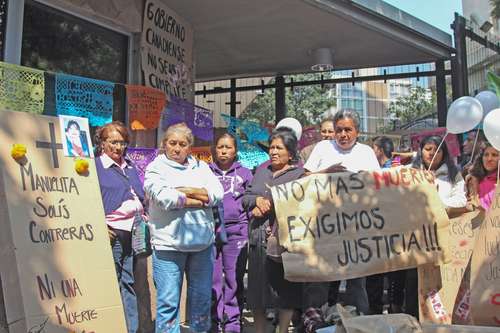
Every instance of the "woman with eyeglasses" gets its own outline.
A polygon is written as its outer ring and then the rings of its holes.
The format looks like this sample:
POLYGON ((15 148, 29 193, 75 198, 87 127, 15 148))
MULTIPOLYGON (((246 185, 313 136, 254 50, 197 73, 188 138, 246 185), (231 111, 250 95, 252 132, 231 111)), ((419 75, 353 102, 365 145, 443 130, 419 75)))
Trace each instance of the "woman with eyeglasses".
POLYGON ((126 149, 129 142, 129 137, 127 129, 122 122, 115 121, 98 129, 95 136, 96 142, 96 167, 105 213, 105 218, 108 228, 117 275, 128 329, 128 333, 135 333, 138 329, 138 317, 137 298, 134 290, 133 259, 133 253, 131 243, 132 236, 131 231, 136 213, 143 214, 144 192, 135 166, 125 156, 126 149))

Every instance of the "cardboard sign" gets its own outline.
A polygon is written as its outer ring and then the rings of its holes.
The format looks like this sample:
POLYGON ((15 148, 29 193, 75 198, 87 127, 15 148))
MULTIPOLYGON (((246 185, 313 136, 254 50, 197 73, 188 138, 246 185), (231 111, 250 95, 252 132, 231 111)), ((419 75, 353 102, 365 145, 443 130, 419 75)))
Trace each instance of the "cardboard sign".
POLYGON ((359 173, 316 174, 272 188, 273 199, 279 226, 280 243, 289 251, 282 254, 286 279, 293 281, 332 281, 359 277, 413 267, 428 263, 441 263, 446 259, 448 250, 448 230, 449 221, 436 189, 432 173, 426 171, 407 168, 401 168, 377 172, 359 173))
POLYGON ((418 267, 420 317, 422 321, 450 324, 468 324, 470 320, 470 260, 474 246, 478 228, 484 218, 483 210, 478 210, 450 220, 449 234, 450 248, 450 262, 438 266, 431 264, 418 267))
POLYGON ((59 122, 56 117, 38 116, 25 113, 0 111, 0 223, 1 227, 0 242, 2 261, 0 269, 6 315, 10 333, 42 332, 59 333, 77 332, 86 333, 127 332, 109 239, 104 217, 104 213, 94 161, 89 159, 90 167, 87 175, 78 175, 74 169, 74 158, 64 157, 59 136, 59 122), (19 163, 11 157, 10 150, 14 143, 27 145, 27 154, 19 163))
POLYGON ((141 39, 141 49, 142 69, 144 73, 145 85, 151 87, 164 91, 166 94, 176 96, 192 102, 194 101, 193 68, 193 30, 187 21, 172 10, 167 7, 159 0, 147 0, 144 8, 143 27, 141 39))
POLYGON ((487 213, 478 233, 471 261, 471 293, 470 297, 472 322, 476 325, 496 326, 500 326, 500 186, 497 186, 496 192, 491 206, 487 213))

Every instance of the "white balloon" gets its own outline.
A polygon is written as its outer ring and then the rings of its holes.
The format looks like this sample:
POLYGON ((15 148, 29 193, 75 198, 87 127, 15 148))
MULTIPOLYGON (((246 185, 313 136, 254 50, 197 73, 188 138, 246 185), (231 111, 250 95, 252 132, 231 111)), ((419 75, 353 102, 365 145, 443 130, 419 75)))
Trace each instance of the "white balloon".
POLYGON ((297 138, 297 140, 300 140, 302 132, 302 127, 300 123, 297 119, 291 117, 287 117, 279 121, 277 125, 276 124, 276 129, 283 127, 285 127, 289 128, 293 131, 297 138))
POLYGON ((454 101, 449 107, 447 115, 446 127, 449 133, 456 134, 463 133, 471 130, 477 126, 481 121, 483 117, 483 111, 481 103, 475 98, 468 96, 463 96, 454 101))
POLYGON ((491 144, 495 149, 500 150, 500 108, 492 110, 488 113, 484 119, 483 124, 483 130, 486 138, 491 144))
POLYGON ((496 109, 500 107, 500 101, 496 94, 491 91, 488 90, 478 93, 475 97, 481 104, 483 108, 483 119, 491 110, 496 109))

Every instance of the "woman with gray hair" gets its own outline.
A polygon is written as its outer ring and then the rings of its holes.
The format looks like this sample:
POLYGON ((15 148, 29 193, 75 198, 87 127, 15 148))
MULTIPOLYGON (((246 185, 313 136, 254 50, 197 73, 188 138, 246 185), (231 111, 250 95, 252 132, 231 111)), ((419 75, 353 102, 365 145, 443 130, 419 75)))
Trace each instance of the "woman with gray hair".
POLYGON ((188 291, 187 299, 190 328, 195 332, 209 331, 211 323, 210 316, 213 263, 214 219, 211 207, 217 206, 223 197, 223 187, 205 162, 197 160, 190 155, 193 138, 191 130, 183 123, 170 126, 163 137, 161 154, 148 166, 145 174, 144 189, 150 200, 149 211, 150 215, 151 239, 153 250, 153 275, 157 291, 156 333, 173 332, 180 332, 179 321, 179 304, 184 271, 187 277, 188 291))
MULTIPOLYGON (((304 167, 308 173, 313 173, 354 172, 380 170, 380 168, 377 158, 373 149, 369 146, 358 142, 360 127, 359 115, 355 110, 347 109, 342 109, 337 112, 333 118, 334 126, 334 138, 331 140, 323 140, 316 145, 311 154, 304 167)), ((365 287, 365 278, 352 279, 347 281, 347 287, 345 297, 345 303, 349 305, 355 305, 358 311, 367 314, 369 310, 368 298, 365 287)), ((324 284, 313 284, 305 287, 307 289, 313 287, 309 293, 313 294, 312 289, 317 297, 311 297, 314 301, 308 306, 318 308, 325 301, 324 296, 329 293, 324 291, 325 286, 328 289, 324 284)), ((332 282, 330 290, 335 294, 338 290, 339 282, 332 282)))

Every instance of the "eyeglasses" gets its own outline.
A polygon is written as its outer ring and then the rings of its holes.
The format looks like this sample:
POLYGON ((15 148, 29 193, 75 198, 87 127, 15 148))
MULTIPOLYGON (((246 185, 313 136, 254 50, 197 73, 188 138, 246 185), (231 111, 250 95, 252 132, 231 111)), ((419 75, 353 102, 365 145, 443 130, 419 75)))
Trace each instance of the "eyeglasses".
POLYGON ((128 145, 128 143, 124 141, 119 141, 115 140, 113 141, 105 141, 107 142, 111 145, 116 147, 119 146, 126 148, 128 145))

